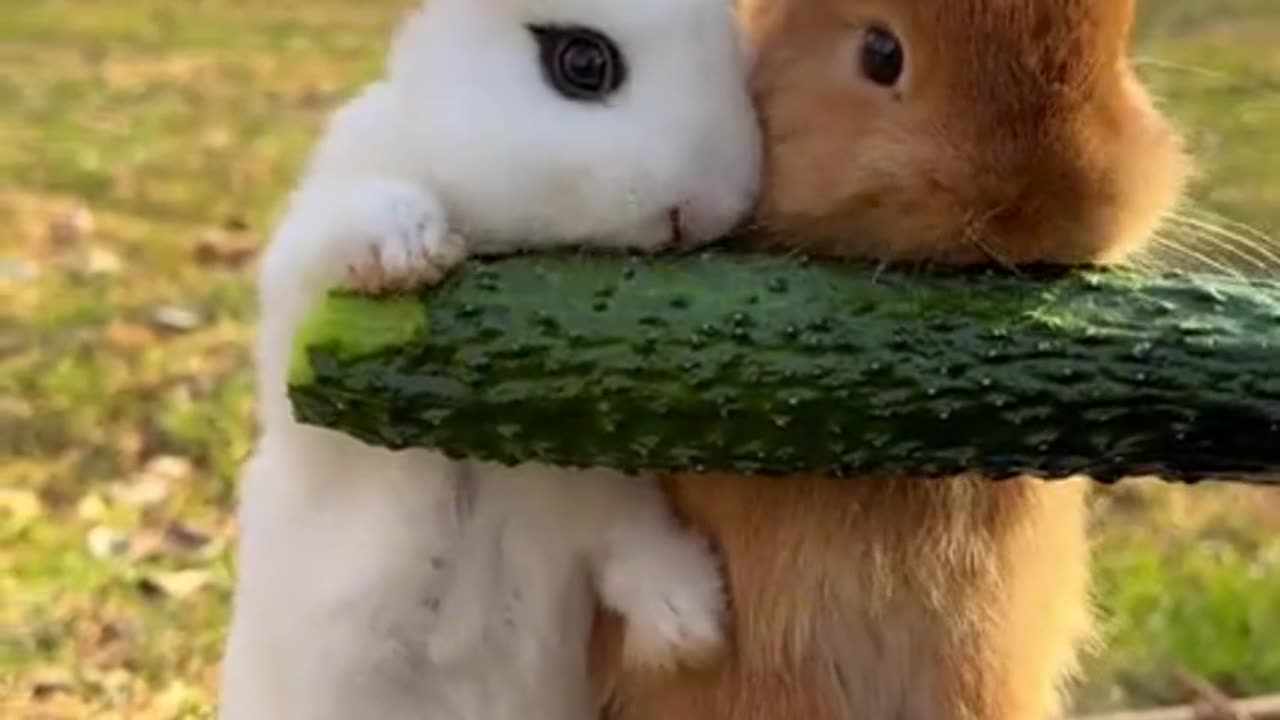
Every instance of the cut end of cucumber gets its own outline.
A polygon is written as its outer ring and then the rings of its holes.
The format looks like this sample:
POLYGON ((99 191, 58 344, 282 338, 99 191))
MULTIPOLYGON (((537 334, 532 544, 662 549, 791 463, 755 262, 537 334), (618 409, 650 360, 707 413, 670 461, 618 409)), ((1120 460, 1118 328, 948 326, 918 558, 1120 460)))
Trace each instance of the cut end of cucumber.
POLYGON ((294 340, 289 373, 289 384, 304 384, 313 381, 313 370, 308 354, 308 348, 323 348, 335 357, 347 359, 370 355, 389 348, 399 347, 422 336, 425 330, 426 318, 419 300, 412 295, 374 297, 345 293, 331 293, 325 297, 303 322, 294 340))

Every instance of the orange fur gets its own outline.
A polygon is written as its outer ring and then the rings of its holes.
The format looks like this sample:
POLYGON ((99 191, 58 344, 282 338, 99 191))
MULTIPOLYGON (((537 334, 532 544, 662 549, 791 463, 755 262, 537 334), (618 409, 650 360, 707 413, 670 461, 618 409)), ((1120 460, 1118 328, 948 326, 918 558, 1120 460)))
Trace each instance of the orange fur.
MULTIPOLYGON (((768 176, 760 220, 763 244, 809 253, 945 263, 1113 260, 1138 247, 1181 192, 1187 170, 1176 134, 1154 107, 1123 56, 1134 12, 1131 0, 746 0, 741 15, 757 61, 753 80, 768 139, 768 176), (856 70, 860 38, 871 23, 893 29, 906 47, 907 71, 899 87, 889 90, 862 79, 856 70)), ((690 521, 712 539, 723 556, 732 602, 733 652, 718 666, 680 673, 621 673, 617 665, 618 619, 602 615, 593 640, 593 661, 606 717, 617 720, 1041 720, 1059 711, 1057 693, 1089 631, 1084 479, 986 481, 972 476, 929 482, 887 478, 848 480, 690 475, 667 479, 672 499, 690 521)))
MULTIPOLYGON (((734 651, 724 664, 680 675, 636 674, 611 679, 609 717, 662 720, 843 720, 847 718, 993 719, 1042 717, 1056 702, 1056 672, 1071 661, 1073 647, 1087 632, 1083 479, 1046 484, 1021 479, 997 483, 966 477, 925 486, 913 480, 878 480, 864 485, 819 478, 747 478, 728 476, 693 476, 672 480, 672 497, 696 526, 710 532, 727 563, 727 583, 734 601, 734 651)), ((608 617, 596 639, 615 643, 621 635, 616 618, 608 617)), ((599 647, 599 658, 612 658, 610 649, 599 647)))

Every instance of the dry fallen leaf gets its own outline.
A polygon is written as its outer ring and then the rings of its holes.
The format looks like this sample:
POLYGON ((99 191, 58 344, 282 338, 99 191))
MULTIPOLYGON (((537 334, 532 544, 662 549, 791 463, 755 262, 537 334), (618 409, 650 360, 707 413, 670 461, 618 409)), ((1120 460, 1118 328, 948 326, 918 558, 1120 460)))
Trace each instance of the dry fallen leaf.
POLYGON ((147 445, 147 439, 143 431, 138 426, 128 425, 117 429, 113 435, 111 442, 118 456, 118 460, 121 467, 134 467, 138 465, 147 445))
POLYGON ((192 461, 184 457, 173 455, 158 455, 147 460, 141 469, 127 482, 114 483, 109 490, 112 500, 120 504, 133 507, 153 507, 162 503, 169 498, 175 485, 189 479, 195 471, 192 461))
POLYGON ((107 505, 99 493, 93 492, 88 492, 77 501, 76 506, 76 515, 81 519, 87 521, 94 521, 102 518, 107 512, 107 505))
POLYGON ((114 320, 103 328, 102 337, 103 341, 114 350, 135 350, 156 342, 157 334, 149 327, 120 320, 114 320))
POLYGON ((125 269, 124 260, 118 255, 101 247, 89 247, 73 256, 70 261, 70 268, 73 274, 79 277, 115 276, 125 269))
POLYGON ((189 569, 180 571, 164 573, 152 573, 142 579, 139 584, 139 589, 145 596, 155 599, 166 597, 180 600, 190 596, 211 584, 213 577, 212 571, 200 569, 189 569))
POLYGON ((18 522, 24 522, 40 516, 43 512, 43 503, 38 493, 32 490, 17 488, 0 488, 0 514, 8 515, 18 522))
POLYGON ((129 547, 128 556, 129 561, 135 563, 146 561, 164 555, 167 549, 164 534, 152 529, 145 529, 140 531, 133 537, 129 547))
POLYGON ((174 522, 165 529, 165 539, 170 546, 181 551, 188 552, 198 551, 208 545, 213 539, 211 534, 178 522, 174 522))
POLYGON ((242 233, 223 233, 210 231, 201 235, 195 246, 195 260, 204 265, 220 265, 235 268, 241 267, 253 259, 258 251, 258 243, 251 237, 242 233))
POLYGON ((39 701, 47 701, 60 694, 69 694, 74 692, 74 685, 71 674, 62 668, 47 668, 35 672, 30 686, 32 698, 39 701))
POLYGON ((74 207, 60 213, 49 222, 49 237, 56 244, 65 247, 76 243, 92 234, 95 226, 94 217, 90 209, 85 204, 79 204, 74 207))
POLYGON ((154 309, 150 317, 154 326, 160 329, 180 333, 190 332, 197 329, 204 323, 204 319, 195 311, 185 307, 174 305, 164 305, 154 309))
POLYGON ((169 479, 163 476, 151 474, 141 474, 130 483, 113 483, 108 490, 112 500, 117 503, 125 506, 146 508, 160 505, 170 496, 172 483, 169 479))
POLYGON ((171 482, 181 482, 190 478, 194 472, 194 463, 186 457, 175 455, 156 455, 147 460, 140 473, 145 476, 153 476, 163 478, 171 482))
POLYGON ((12 282, 16 283, 34 280, 40 275, 40 267, 34 263, 16 258, 0 258, 0 282, 12 282))
POLYGON ((130 542, 129 538, 124 532, 105 526, 99 525, 90 529, 86 536, 86 543, 88 550, 93 557, 100 559, 107 559, 119 557, 129 550, 130 542))

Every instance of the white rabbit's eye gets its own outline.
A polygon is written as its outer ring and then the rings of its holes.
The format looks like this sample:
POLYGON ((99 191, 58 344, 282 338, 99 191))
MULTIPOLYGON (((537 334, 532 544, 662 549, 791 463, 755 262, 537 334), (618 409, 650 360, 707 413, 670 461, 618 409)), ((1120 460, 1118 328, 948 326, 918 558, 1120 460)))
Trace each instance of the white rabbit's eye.
POLYGON ((864 77, 878 85, 892 87, 897 84, 903 72, 905 60, 902 44, 892 32, 882 27, 872 26, 865 31, 860 53, 860 70, 864 77))
POLYGON ((625 60, 614 42, 602 33, 582 27, 564 27, 538 26, 529 28, 538 41, 543 76, 552 89, 568 99, 586 101, 602 101, 618 90, 624 82, 626 74, 625 60))

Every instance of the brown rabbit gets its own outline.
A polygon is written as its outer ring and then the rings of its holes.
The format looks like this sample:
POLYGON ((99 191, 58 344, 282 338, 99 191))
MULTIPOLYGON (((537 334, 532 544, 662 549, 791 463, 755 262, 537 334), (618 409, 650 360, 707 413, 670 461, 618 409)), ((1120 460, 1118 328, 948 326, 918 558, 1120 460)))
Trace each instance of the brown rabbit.
MULTIPOLYGON (((745 0, 741 15, 755 55, 754 88, 768 136, 767 183, 760 218, 765 246, 815 254, 940 263, 1112 262, 1137 249, 1181 193, 1188 172, 1178 136, 1154 106, 1125 58, 1134 0, 745 0)), ((993 482, 966 476, 928 484, 908 479, 847 480, 689 475, 667 479, 672 499, 693 524, 712 537, 722 554, 733 603, 734 652, 717 667, 680 674, 619 674, 616 666, 617 620, 602 616, 595 638, 595 666, 609 719, 627 720, 1041 720, 1060 711, 1059 690, 1090 630, 1084 480, 993 482)))

